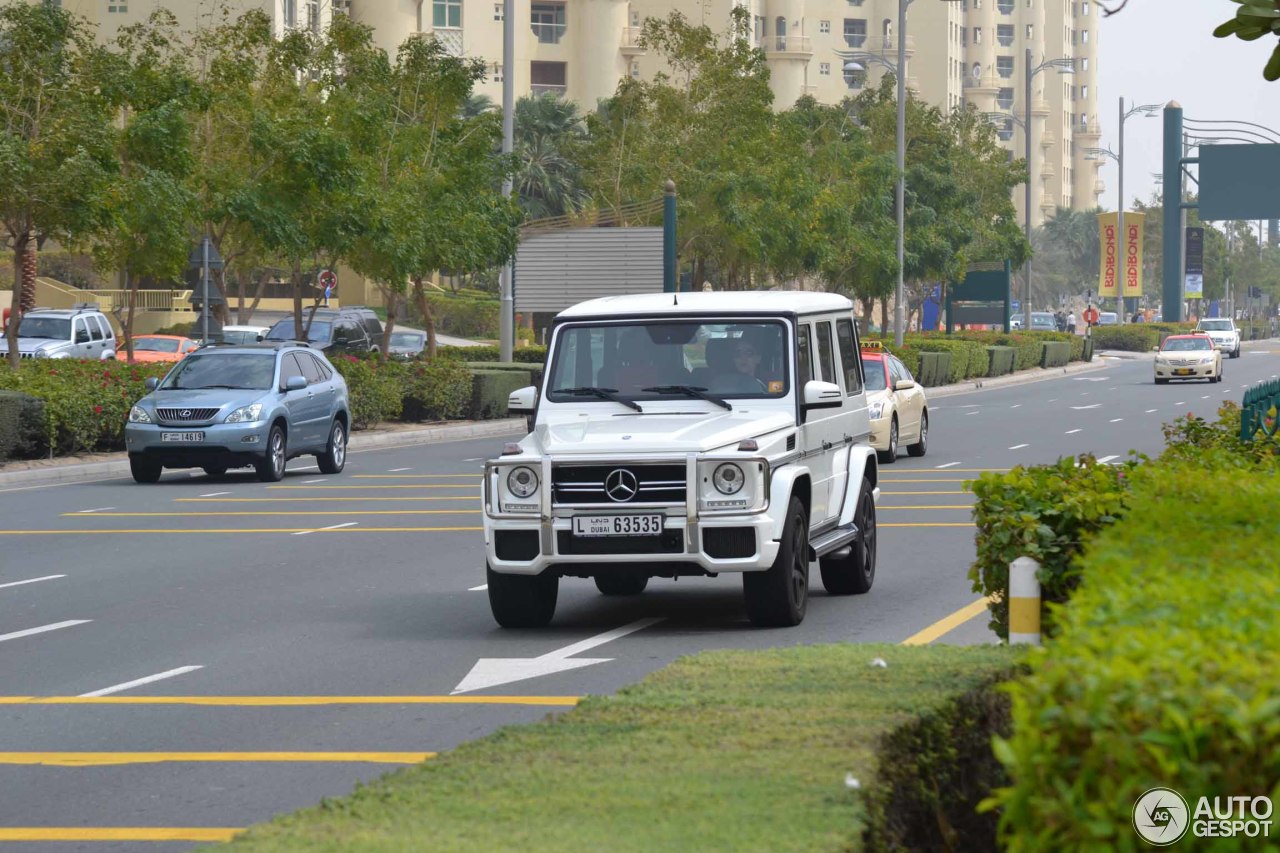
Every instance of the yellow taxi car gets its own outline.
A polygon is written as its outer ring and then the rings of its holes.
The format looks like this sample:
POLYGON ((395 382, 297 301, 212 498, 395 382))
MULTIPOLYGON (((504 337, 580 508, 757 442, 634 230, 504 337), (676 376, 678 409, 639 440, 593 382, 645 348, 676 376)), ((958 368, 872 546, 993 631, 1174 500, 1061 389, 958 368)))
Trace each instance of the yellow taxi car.
POLYGON ((1222 353, 1207 334, 1196 333, 1181 335, 1168 335, 1155 356, 1154 373, 1155 384, 1166 384, 1172 380, 1205 379, 1211 383, 1223 381, 1223 370, 1222 353))
POLYGON ((897 459, 899 444, 905 444, 909 455, 913 457, 922 457, 927 453, 928 421, 927 399, 922 388, 902 362, 894 355, 884 350, 878 341, 864 341, 861 353, 871 430, 871 442, 881 463, 887 465, 897 459))

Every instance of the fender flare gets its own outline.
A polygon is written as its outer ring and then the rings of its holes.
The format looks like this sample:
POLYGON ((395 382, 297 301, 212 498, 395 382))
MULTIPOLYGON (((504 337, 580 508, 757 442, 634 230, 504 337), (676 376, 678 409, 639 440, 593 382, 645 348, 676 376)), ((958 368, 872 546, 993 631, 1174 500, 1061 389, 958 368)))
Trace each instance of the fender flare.
POLYGON ((851 524, 860 499, 864 476, 869 480, 873 490, 873 497, 878 488, 878 469, 874 449, 865 445, 856 445, 851 449, 849 461, 849 474, 845 499, 839 521, 840 525, 851 524))
POLYGON ((790 497, 792 496, 795 482, 802 477, 808 477, 812 481, 811 473, 806 465, 792 463, 773 470, 770 475, 770 515, 772 523, 769 536, 776 541, 781 539, 786 519, 790 497))

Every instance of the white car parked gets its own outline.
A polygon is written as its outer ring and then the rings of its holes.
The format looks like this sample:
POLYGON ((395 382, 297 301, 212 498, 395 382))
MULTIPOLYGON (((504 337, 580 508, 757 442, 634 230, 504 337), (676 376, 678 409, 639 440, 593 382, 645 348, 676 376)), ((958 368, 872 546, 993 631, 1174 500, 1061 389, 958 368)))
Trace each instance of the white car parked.
POLYGON ((1241 339, 1239 331, 1232 318, 1209 318, 1200 320, 1194 332, 1206 334, 1212 339, 1215 346, 1220 352, 1229 353, 1230 358, 1238 358, 1241 354, 1241 339))
POLYGON ((503 627, 535 627, 551 622, 561 577, 591 578, 605 596, 641 593, 651 577, 742 575, 747 614, 757 625, 796 626, 806 614, 810 561, 818 559, 826 591, 838 595, 865 593, 872 587, 876 564, 877 459, 868 439, 870 431, 857 337, 849 300, 834 294, 793 292, 638 294, 587 301, 563 312, 555 319, 543 387, 517 390, 509 400, 509 413, 533 415, 533 431, 485 465, 483 499, 488 591, 493 616, 503 627))

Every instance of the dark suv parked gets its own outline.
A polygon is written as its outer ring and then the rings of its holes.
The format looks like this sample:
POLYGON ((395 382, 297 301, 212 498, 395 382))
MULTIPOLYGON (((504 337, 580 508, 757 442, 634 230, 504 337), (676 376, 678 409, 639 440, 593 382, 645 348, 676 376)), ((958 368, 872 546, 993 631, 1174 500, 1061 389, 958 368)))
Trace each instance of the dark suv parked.
MULTIPOLYGON (((377 352, 381 349, 383 334, 382 322, 372 310, 363 306, 345 306, 337 309, 317 309, 312 317, 311 309, 303 309, 303 323, 305 329, 310 318, 307 341, 312 348, 328 351, 377 352)), ((289 316, 275 323, 264 338, 268 341, 302 340, 295 328, 293 317, 289 316)))

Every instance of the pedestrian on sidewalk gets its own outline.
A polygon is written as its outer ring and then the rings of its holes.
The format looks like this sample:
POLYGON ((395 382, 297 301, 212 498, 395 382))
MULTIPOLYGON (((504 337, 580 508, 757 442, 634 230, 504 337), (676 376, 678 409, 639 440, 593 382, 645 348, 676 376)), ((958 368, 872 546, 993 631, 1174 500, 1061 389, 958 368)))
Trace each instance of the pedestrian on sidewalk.
POLYGON ((1066 328, 1067 333, 1072 334, 1076 334, 1076 318, 1073 310, 1067 315, 1066 328))
POLYGON ((329 307, 329 302, 332 291, 332 282, 326 282, 323 293, 323 307, 329 307))

